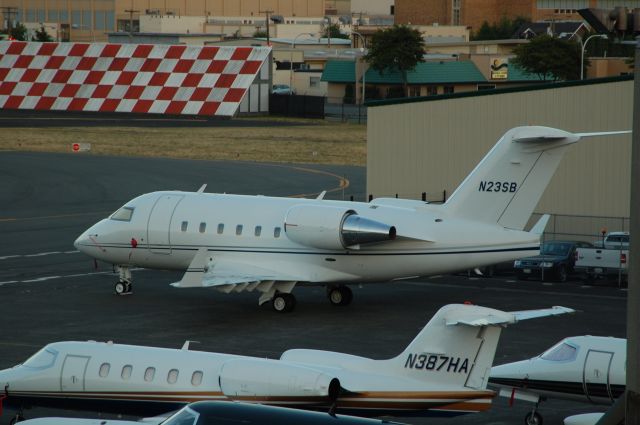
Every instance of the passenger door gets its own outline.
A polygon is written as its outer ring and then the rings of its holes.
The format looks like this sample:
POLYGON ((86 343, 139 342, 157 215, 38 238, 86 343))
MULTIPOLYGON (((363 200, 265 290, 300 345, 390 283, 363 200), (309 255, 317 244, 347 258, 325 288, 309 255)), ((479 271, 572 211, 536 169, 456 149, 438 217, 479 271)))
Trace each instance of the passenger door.
POLYGON ((62 392, 71 392, 84 391, 84 382, 87 365, 90 357, 85 356, 67 355, 64 361, 61 373, 60 388, 62 392))
POLYGON ((604 399, 611 399, 610 385, 609 378, 611 362, 613 357, 613 353, 601 351, 589 350, 586 357, 583 375, 583 382, 585 394, 590 401, 595 403, 605 401, 604 399))
POLYGON ((170 225, 172 217, 177 206, 184 197, 184 195, 178 195, 164 194, 159 197, 154 205, 149 217, 147 228, 147 241, 149 250, 154 253, 167 255, 171 254, 170 225))

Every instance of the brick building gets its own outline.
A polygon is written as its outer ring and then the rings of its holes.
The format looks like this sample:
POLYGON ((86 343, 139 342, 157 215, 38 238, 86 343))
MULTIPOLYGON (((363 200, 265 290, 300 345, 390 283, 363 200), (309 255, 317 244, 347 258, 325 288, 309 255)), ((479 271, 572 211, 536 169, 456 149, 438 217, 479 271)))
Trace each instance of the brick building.
POLYGON ((595 8, 612 9, 617 6, 625 6, 629 8, 638 7, 638 0, 395 0, 395 23, 400 24, 427 25, 462 25, 470 27, 472 31, 477 31, 484 21, 495 23, 504 17, 511 19, 522 17, 535 21, 548 20, 564 21, 571 20, 582 20, 577 10, 585 8, 595 8))

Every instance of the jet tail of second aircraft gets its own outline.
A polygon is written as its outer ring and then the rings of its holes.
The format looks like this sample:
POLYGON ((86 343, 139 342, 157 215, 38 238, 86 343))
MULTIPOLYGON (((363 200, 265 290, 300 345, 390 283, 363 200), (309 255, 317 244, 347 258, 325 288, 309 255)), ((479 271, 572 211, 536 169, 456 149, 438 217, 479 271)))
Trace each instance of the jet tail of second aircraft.
POLYGON ((526 224, 560 163, 568 146, 579 141, 583 137, 602 136, 629 133, 629 131, 589 133, 573 133, 553 128, 537 126, 514 127, 506 133, 460 185, 445 204, 452 215, 492 223, 496 223, 508 228, 522 230, 526 224))
POLYGON ((461 304, 453 304, 442 307, 410 344, 403 353, 393 359, 385 361, 387 370, 395 375, 437 384, 441 388, 456 388, 465 387, 471 390, 482 390, 486 389, 491 368, 502 327, 527 319, 571 313, 572 309, 563 307, 515 312, 507 312, 480 306, 461 304))

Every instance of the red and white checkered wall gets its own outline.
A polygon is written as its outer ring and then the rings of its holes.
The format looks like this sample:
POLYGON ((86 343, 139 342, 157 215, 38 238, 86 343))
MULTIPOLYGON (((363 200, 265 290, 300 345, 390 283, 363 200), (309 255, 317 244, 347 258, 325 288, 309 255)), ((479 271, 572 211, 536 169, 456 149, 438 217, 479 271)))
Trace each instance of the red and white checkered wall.
POLYGON ((0 42, 0 109, 12 109, 141 113, 216 116, 233 117, 271 52, 269 47, 222 47, 204 46, 77 43, 0 42))

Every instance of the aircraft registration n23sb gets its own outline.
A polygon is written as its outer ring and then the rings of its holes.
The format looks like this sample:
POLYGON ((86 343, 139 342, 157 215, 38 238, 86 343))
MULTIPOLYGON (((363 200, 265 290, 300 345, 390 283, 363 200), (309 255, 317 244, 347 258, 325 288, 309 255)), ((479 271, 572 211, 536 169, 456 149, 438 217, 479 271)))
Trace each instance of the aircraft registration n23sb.
POLYGON ((135 266, 149 268, 187 270, 175 287, 214 287, 224 292, 260 291, 259 304, 273 301, 274 310, 285 312, 294 309, 295 299, 291 292, 297 283, 326 284, 329 301, 335 305, 349 305, 353 295, 345 283, 379 282, 465 270, 536 254, 548 216, 544 216, 529 232, 522 231, 568 147, 582 137, 624 133, 625 132, 573 133, 547 127, 530 126, 513 128, 504 135, 444 204, 438 205, 412 200, 378 198, 369 203, 269 197, 204 193, 204 187, 197 192, 166 191, 144 194, 128 202, 108 218, 92 226, 75 241, 75 247, 90 256, 117 266, 120 274, 114 290, 119 294, 131 293, 132 284, 131 268, 135 266))
POLYGON ((278 360, 189 350, 187 344, 182 350, 92 342, 60 342, 49 344, 21 365, 0 371, 0 402, 19 409, 18 418, 22 417, 22 407, 43 406, 148 415, 158 414, 173 410, 187 403, 202 400, 228 400, 368 416, 386 416, 457 415, 488 410, 495 393, 486 389, 502 327, 519 321, 574 312, 565 307, 509 312, 474 305, 452 304, 440 309, 401 354, 388 360, 378 360, 336 352, 306 349, 286 350, 278 360))

